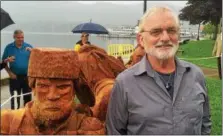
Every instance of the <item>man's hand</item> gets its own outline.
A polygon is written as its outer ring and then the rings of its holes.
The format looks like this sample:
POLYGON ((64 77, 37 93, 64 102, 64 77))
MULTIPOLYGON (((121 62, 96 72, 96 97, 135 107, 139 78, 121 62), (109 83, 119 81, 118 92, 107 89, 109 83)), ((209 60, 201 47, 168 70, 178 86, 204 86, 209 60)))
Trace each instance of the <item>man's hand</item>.
POLYGON ((5 67, 5 69, 7 72, 11 80, 12 79, 16 79, 17 78, 16 74, 13 73, 8 66, 7 64, 5 67))
POLYGON ((26 47, 26 50, 31 52, 32 50, 32 48, 28 47, 26 47))
POLYGON ((7 58, 3 61, 6 63, 9 62, 13 62, 15 59, 15 57, 13 56, 11 56, 7 58))
POLYGON ((16 79, 17 77, 13 72, 9 72, 9 75, 11 79, 16 79))

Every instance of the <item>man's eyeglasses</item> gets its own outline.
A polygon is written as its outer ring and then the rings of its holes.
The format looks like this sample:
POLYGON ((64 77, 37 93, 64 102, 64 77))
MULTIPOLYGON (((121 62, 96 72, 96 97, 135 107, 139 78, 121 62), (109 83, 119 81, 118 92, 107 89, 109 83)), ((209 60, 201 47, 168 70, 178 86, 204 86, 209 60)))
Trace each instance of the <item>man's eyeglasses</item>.
POLYGON ((178 29, 176 28, 169 28, 165 30, 164 30, 160 28, 156 28, 158 29, 147 30, 149 31, 145 30, 141 31, 143 32, 147 32, 151 35, 155 37, 160 37, 163 33, 163 31, 166 31, 169 36, 172 36, 177 34, 178 33, 178 29))

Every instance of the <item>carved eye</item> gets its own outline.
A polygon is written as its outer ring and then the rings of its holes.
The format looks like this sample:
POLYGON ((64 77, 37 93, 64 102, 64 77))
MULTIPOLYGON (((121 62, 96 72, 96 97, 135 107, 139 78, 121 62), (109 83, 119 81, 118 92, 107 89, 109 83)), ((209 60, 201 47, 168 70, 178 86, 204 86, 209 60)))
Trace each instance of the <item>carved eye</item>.
POLYGON ((40 88, 48 88, 50 86, 46 84, 38 84, 36 85, 40 88))
POLYGON ((59 85, 61 86, 58 86, 56 87, 62 90, 67 88, 71 85, 59 85))

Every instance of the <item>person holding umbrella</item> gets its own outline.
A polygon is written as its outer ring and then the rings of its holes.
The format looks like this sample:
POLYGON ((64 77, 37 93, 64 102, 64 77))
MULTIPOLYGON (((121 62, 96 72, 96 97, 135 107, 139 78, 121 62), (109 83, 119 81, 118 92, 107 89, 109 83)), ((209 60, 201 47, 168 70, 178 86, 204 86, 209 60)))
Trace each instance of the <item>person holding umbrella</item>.
POLYGON ((82 32, 81 36, 81 40, 78 41, 74 47, 74 50, 77 51, 83 46, 92 44, 89 42, 89 34, 85 32, 82 32))
POLYGON ((81 40, 77 42, 75 46, 74 45, 74 50, 77 51, 79 51, 80 47, 82 47, 84 45, 88 45, 92 44, 88 41, 89 34, 107 34, 109 33, 102 25, 94 23, 91 22, 91 19, 90 22, 87 23, 82 23, 76 26, 72 31, 74 33, 81 33, 81 40))

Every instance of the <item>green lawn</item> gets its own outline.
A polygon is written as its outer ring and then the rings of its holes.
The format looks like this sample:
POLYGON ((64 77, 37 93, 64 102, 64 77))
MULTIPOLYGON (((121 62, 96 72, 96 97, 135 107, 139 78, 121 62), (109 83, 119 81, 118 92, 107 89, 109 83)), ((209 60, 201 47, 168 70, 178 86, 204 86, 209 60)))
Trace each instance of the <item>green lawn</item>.
POLYGON ((211 116, 212 124, 212 135, 222 135, 222 87, 221 80, 210 78, 206 78, 206 81, 208 90, 210 105, 211 116))
POLYGON ((212 57, 212 53, 214 41, 212 40, 202 40, 200 41, 191 41, 187 43, 189 44, 180 45, 180 49, 184 51, 185 52, 181 55, 177 55, 181 58, 186 58, 183 60, 189 61, 200 66, 210 68, 217 68, 217 59, 215 58, 203 60, 191 60, 189 59, 197 58, 212 57))

